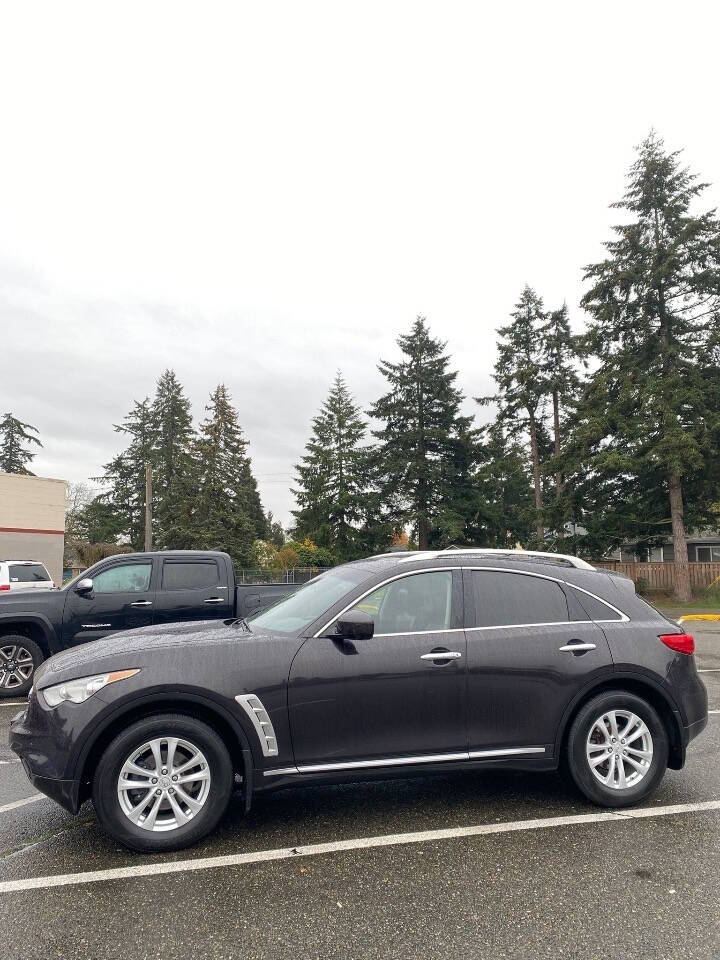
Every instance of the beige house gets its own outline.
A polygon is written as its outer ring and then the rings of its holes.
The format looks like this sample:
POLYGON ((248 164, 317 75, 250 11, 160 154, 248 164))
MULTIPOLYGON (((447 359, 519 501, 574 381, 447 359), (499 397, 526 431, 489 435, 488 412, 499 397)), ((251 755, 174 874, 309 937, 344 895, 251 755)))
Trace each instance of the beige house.
POLYGON ((66 500, 66 481, 62 480, 3 473, 0 472, 0 560, 36 560, 44 563, 55 583, 59 585, 62 581, 66 500))

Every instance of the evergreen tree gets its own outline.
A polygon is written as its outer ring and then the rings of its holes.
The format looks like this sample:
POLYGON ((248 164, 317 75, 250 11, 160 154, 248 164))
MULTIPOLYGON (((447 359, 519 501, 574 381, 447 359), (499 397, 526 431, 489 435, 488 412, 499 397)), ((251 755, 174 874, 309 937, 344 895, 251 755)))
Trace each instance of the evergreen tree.
POLYGON ((480 447, 480 464, 475 479, 478 506, 476 542, 485 546, 513 549, 519 544, 526 545, 532 536, 535 517, 531 476, 528 469, 526 452, 518 441, 506 435, 505 418, 501 409, 496 419, 481 430, 483 442, 480 447))
POLYGON ((213 392, 205 409, 208 415, 201 426, 195 446, 195 458, 198 474, 194 503, 193 543, 198 549, 220 548, 227 551, 237 562, 247 565, 250 561, 253 543, 265 535, 266 523, 247 451, 247 445, 227 388, 222 383, 213 392))
POLYGON ((316 545, 329 549, 338 559, 350 559, 358 554, 360 526, 366 515, 368 480, 368 451, 361 444, 365 436, 366 426, 340 372, 338 372, 327 397, 312 424, 312 434, 300 463, 295 467, 298 489, 293 491, 300 509, 293 511, 296 520, 295 539, 310 538, 316 545))
POLYGON ((575 340, 571 333, 567 305, 563 304, 559 310, 551 311, 542 330, 543 374, 545 386, 552 399, 553 451, 555 471, 555 508, 554 527, 562 538, 566 514, 562 502, 564 490, 564 480, 560 462, 563 451, 563 436, 569 413, 579 394, 580 382, 576 367, 577 351, 575 340))
POLYGON ((530 452, 535 500, 536 520, 536 536, 540 545, 544 542, 543 495, 540 449, 543 442, 543 404, 547 389, 544 373, 543 336, 546 320, 542 301, 532 288, 526 285, 517 304, 510 323, 498 329, 498 355, 494 369, 494 377, 499 393, 494 397, 477 399, 480 404, 494 400, 499 403, 508 436, 515 439, 525 433, 529 436, 530 452))
POLYGON ((453 485, 455 460, 462 437, 471 431, 471 418, 460 416, 462 395, 455 385, 457 373, 449 370, 449 359, 444 352, 446 344, 432 337, 424 318, 419 315, 409 333, 399 337, 397 342, 404 357, 398 362, 380 361, 379 368, 391 388, 371 407, 370 415, 383 423, 381 428, 372 432, 378 442, 377 457, 379 492, 383 503, 387 505, 387 518, 400 528, 407 521, 415 526, 419 549, 428 549, 432 540, 443 541, 442 527, 447 527, 457 501, 453 485))
POLYGON ((42 443, 36 435, 38 431, 35 427, 16 418, 10 413, 6 413, 0 421, 0 471, 14 474, 33 475, 26 465, 35 458, 36 452, 31 446, 42 447, 42 443))
POLYGON ((103 467, 104 473, 97 479, 105 488, 84 511, 90 542, 96 542, 95 537, 104 542, 128 542, 135 551, 144 549, 145 517, 145 467, 148 462, 154 467, 156 462, 156 433, 149 397, 141 401, 135 401, 132 409, 120 424, 114 425, 114 430, 130 438, 129 446, 103 467))
POLYGON ((606 243, 607 259, 587 267, 586 278, 593 284, 582 301, 590 316, 586 344, 599 363, 588 384, 580 413, 579 439, 589 452, 585 464, 597 473, 636 478, 652 500, 663 489, 668 500, 675 551, 675 597, 682 601, 691 597, 684 514, 689 501, 697 519, 718 492, 710 483, 699 486, 696 479, 716 476, 720 425, 717 346, 720 321, 720 226, 713 210, 693 215, 689 209, 706 186, 679 163, 679 152, 667 152, 661 139, 654 132, 640 145, 624 198, 613 206, 627 213, 627 222, 614 227, 615 238, 606 243), (687 499, 688 483, 693 487, 694 502, 687 499))
POLYGON ((190 403, 174 372, 167 369, 158 381, 155 395, 150 412, 150 423, 153 442, 153 499, 155 503, 153 520, 154 540, 158 547, 166 549, 185 549, 193 536, 193 513, 195 502, 197 482, 196 464, 192 455, 194 437, 190 403))

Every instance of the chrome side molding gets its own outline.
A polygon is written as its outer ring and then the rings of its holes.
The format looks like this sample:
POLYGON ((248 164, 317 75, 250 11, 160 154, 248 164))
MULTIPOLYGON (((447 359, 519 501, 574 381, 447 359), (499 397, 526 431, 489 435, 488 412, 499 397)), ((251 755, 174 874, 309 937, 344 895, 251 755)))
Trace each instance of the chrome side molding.
POLYGON ((534 747, 525 747, 469 751, 432 755, 425 755, 405 757, 396 757, 359 761, 347 761, 335 763, 304 765, 274 769, 263 771, 266 777, 275 776, 374 768, 469 760, 522 755, 543 754, 547 751, 545 747, 536 746, 534 747))

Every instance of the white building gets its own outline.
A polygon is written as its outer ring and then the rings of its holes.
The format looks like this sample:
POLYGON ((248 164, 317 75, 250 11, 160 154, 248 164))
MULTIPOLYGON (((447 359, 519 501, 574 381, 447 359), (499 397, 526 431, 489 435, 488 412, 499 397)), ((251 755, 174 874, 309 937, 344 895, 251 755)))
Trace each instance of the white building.
POLYGON ((44 563, 56 585, 62 582, 67 481, 15 474, 0 473, 0 560, 36 560, 44 563))

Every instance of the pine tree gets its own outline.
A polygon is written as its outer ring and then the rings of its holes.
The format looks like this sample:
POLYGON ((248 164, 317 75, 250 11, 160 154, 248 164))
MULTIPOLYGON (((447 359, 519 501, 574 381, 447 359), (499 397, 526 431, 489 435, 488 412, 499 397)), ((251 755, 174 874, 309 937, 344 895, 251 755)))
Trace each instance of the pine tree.
POLYGON ((34 459, 36 452, 30 446, 43 447, 37 435, 37 428, 16 418, 10 413, 6 413, 0 421, 0 471, 13 474, 33 475, 26 465, 34 459))
POLYGON ((104 540, 108 542, 119 540, 129 543, 135 551, 144 548, 145 518, 145 469, 147 462, 154 466, 156 461, 156 434, 149 397, 141 401, 135 401, 133 407, 120 424, 113 425, 115 431, 130 438, 129 446, 103 467, 104 474, 96 479, 105 488, 87 509, 90 536, 99 536, 102 530, 104 540))
POLYGON ((263 538, 266 532, 266 523, 247 451, 247 445, 227 388, 221 383, 210 396, 210 402, 205 408, 208 415, 201 426, 195 446, 195 458, 198 474, 193 515, 193 546, 202 549, 223 548, 239 563, 248 565, 254 541, 263 538))
POLYGON ((197 470, 192 454, 194 437, 190 403, 174 372, 167 369, 157 382, 156 392, 150 411, 150 423, 153 441, 153 499, 155 503, 153 522, 155 543, 163 549, 186 549, 193 536, 193 515, 197 485, 197 470))
POLYGON ((379 491, 389 517, 398 527, 409 521, 415 526, 419 549, 427 549, 433 540, 442 541, 441 522, 446 523, 454 502, 452 463, 457 455, 460 439, 471 430, 471 418, 459 415, 462 395, 455 385, 457 373, 449 370, 449 359, 444 352, 446 343, 432 338, 424 318, 419 315, 409 333, 399 337, 397 342, 404 357, 398 362, 380 361, 379 368, 391 388, 370 409, 370 415, 383 423, 381 428, 372 432, 379 443, 377 453, 379 491))
POLYGON ((563 451, 563 436, 569 413, 579 394, 580 382, 576 367, 577 361, 577 351, 575 339, 571 333, 566 303, 559 310, 551 311, 541 331, 543 361, 542 366, 545 386, 551 397, 553 432, 553 453, 555 464, 555 528, 562 538, 565 519, 562 503, 564 488, 564 480, 560 463, 563 451))
POLYGON ((480 464, 475 477, 478 505, 476 542, 487 547, 513 549, 519 544, 526 545, 531 538, 535 519, 531 474, 528 469, 526 452, 518 441, 506 435, 505 419, 501 408, 496 419, 481 430, 480 464))
POLYGON ((689 210, 706 186, 679 163, 680 152, 667 152, 661 139, 654 132, 640 145, 624 198, 613 206, 628 214, 627 222, 614 227, 615 238, 606 243, 608 258, 587 268, 586 277, 593 284, 582 301, 590 316, 586 345, 600 364, 589 382, 580 414, 579 436, 590 451, 589 465, 595 472, 621 474, 662 485, 669 505, 675 552, 675 598, 683 602, 691 597, 685 522, 688 483, 693 487, 695 516, 717 492, 708 486, 698 489, 696 478, 710 476, 717 470, 717 439, 720 432, 717 349, 720 320, 720 226, 713 210, 693 215, 689 210))
POLYGON ((300 463, 295 467, 298 489, 293 491, 300 509, 293 511, 296 521, 295 538, 301 540, 308 537, 319 546, 327 548, 339 559, 349 560, 358 554, 360 525, 366 516, 368 481, 368 450, 361 445, 366 433, 366 426, 340 372, 338 372, 327 397, 312 424, 312 434, 300 463))
POLYGON ((543 497, 540 450, 543 440, 543 404, 547 389, 544 373, 544 365, 542 332, 546 322, 542 300, 533 289, 526 285, 517 304, 510 323, 498 329, 498 355, 494 369, 494 377, 499 393, 494 397, 477 399, 480 404, 493 400, 499 403, 508 436, 515 438, 527 433, 529 438, 536 516, 536 538, 541 545, 544 540, 543 497))

